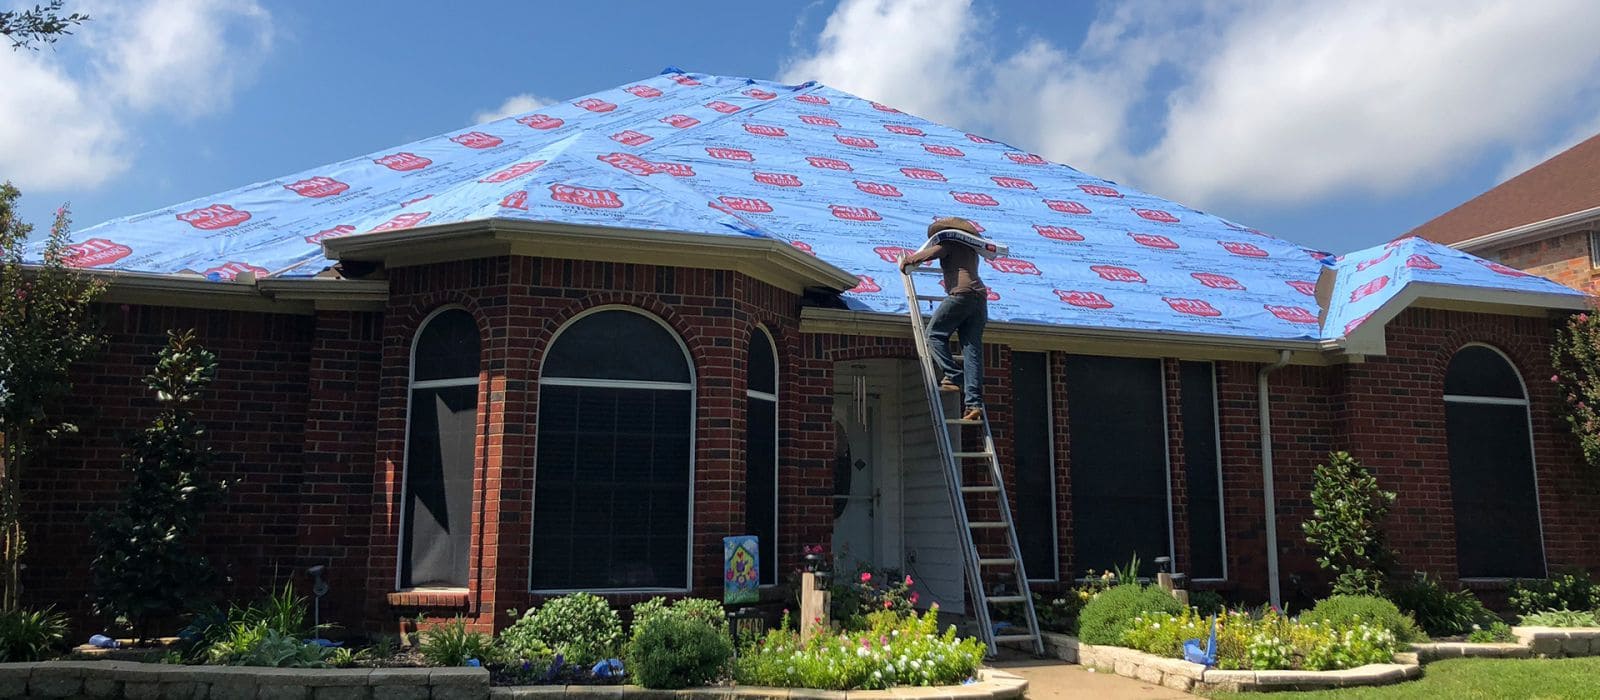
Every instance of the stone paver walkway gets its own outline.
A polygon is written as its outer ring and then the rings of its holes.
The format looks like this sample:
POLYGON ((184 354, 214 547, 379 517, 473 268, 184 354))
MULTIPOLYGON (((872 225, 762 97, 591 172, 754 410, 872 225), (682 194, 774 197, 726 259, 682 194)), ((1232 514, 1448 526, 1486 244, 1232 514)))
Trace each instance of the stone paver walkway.
POLYGON ((1112 674, 1093 672, 1084 667, 1052 659, 1038 659, 1013 652, 1004 652, 991 664, 995 667, 1021 676, 1029 682, 1027 697, 1031 700, 1063 700, 1089 697, 1107 700, 1161 700, 1194 698, 1194 696, 1167 688, 1112 674))

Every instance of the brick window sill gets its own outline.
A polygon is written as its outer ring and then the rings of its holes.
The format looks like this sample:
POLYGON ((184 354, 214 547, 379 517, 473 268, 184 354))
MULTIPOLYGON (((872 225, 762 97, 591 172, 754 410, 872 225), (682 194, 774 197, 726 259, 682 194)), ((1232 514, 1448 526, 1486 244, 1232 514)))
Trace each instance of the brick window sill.
POLYGON ((391 592, 386 595, 387 602, 391 607, 402 608, 467 608, 469 601, 469 591, 464 588, 429 588, 427 589, 413 589, 391 592))

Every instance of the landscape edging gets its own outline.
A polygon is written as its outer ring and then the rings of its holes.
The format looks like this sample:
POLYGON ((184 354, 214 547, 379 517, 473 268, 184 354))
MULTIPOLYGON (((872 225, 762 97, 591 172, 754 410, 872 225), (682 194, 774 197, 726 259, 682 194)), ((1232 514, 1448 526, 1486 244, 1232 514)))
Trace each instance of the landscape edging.
POLYGON ((975 683, 952 686, 900 687, 884 690, 854 690, 846 691, 737 685, 729 687, 699 687, 676 690, 653 690, 630 685, 616 686, 498 686, 490 689, 489 697, 498 699, 533 698, 548 700, 559 697, 616 700, 623 697, 632 700, 959 700, 1018 700, 1025 695, 1028 685, 1026 680, 1013 674, 994 669, 981 669, 975 683))
POLYGON ((489 696, 489 674, 484 668, 454 668, 302 669, 229 666, 195 666, 117 661, 46 661, 21 663, 0 663, 0 697, 24 697, 155 698, 159 697, 218 698, 294 697, 309 700, 363 700, 369 698, 395 698, 399 700, 475 700, 489 696))

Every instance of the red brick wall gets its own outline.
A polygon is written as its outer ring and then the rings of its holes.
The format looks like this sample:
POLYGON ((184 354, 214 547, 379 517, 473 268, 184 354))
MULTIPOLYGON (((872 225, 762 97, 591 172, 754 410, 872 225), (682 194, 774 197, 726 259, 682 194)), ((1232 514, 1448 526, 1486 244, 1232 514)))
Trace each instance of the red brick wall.
POLYGON ((1590 262, 1589 231, 1579 231, 1505 247, 1497 252, 1497 259, 1504 264, 1542 276, 1583 291, 1591 293, 1600 292, 1600 284, 1595 277, 1595 271, 1590 262))

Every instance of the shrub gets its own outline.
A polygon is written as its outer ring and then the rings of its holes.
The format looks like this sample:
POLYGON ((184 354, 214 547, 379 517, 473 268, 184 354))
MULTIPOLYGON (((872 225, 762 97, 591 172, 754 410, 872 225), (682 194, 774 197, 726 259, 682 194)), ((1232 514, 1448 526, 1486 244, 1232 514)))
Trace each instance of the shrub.
POLYGON ((703 621, 669 614, 653 616, 637 627, 628 648, 629 670, 635 680, 643 687, 657 689, 677 689, 707 684, 719 678, 734 653, 727 632, 703 621))
POLYGON ((298 637, 273 628, 264 622, 249 623, 239 622, 229 626, 226 634, 209 648, 206 658, 209 663, 226 665, 289 668, 317 668, 326 666, 324 658, 328 650, 319 645, 307 642, 298 637))
POLYGON ((1438 580, 1424 574, 1394 588, 1389 597, 1401 611, 1409 613, 1427 634, 1433 636, 1447 636, 1467 633, 1475 628, 1490 624, 1498 619, 1469 591, 1450 591, 1444 588, 1438 580))
POLYGON ((865 618, 872 613, 885 610, 906 614, 914 609, 920 595, 910 590, 914 580, 894 569, 886 569, 876 572, 864 568, 858 570, 854 576, 836 580, 831 589, 830 615, 846 629, 860 629, 865 623, 865 618))
POLYGON ((501 631, 498 641, 508 661, 527 661, 531 664, 548 664, 555 654, 546 643, 538 637, 533 615, 519 615, 516 610, 508 611, 514 619, 513 623, 501 631))
POLYGON ((1377 595, 1381 593, 1384 574, 1394 558, 1385 541, 1382 523, 1395 498, 1395 493, 1381 490, 1374 476, 1347 452, 1332 453, 1327 465, 1317 465, 1311 494, 1313 513, 1302 525, 1308 542, 1320 551, 1317 561, 1321 567, 1336 574, 1332 592, 1347 595, 1377 595))
POLYGON ((1214 591, 1206 590, 1190 591, 1189 603, 1200 615, 1210 615, 1219 614, 1226 609, 1226 603, 1220 594, 1214 591))
POLYGON ((1551 578, 1539 580, 1515 580, 1508 591, 1508 604, 1517 614, 1526 615, 1548 610, 1590 610, 1600 607, 1600 587, 1583 571, 1566 572, 1551 578))
POLYGON ((1317 620, 1334 626, 1355 622, 1381 628, 1392 634, 1400 642, 1422 641, 1426 637, 1408 614, 1401 612, 1395 604, 1387 600, 1373 596, 1359 595, 1335 595, 1318 602, 1311 610, 1302 615, 1302 619, 1308 621, 1317 620))
POLYGON ((586 666, 616 656, 622 639, 621 620, 605 600, 591 594, 577 593, 550 600, 545 605, 525 613, 524 617, 531 617, 532 635, 563 656, 566 662, 586 666))
POLYGON ((1473 630, 1469 633, 1467 641, 1471 643, 1503 643, 1515 641, 1515 636, 1510 626, 1502 621, 1494 621, 1486 629, 1475 625, 1473 630))
POLYGON ((728 620, 722 604, 715 600, 696 598, 686 598, 678 600, 668 605, 664 598, 656 597, 631 607, 630 637, 636 638, 648 622, 655 618, 664 616, 693 621, 710 626, 725 635, 728 630, 728 620))
POLYGON ((1092 598, 1084 607, 1079 616, 1079 637, 1084 643, 1098 645, 1113 645, 1122 643, 1123 632, 1132 625, 1135 618, 1150 614, 1176 615, 1184 611, 1184 607, 1166 591, 1157 587, 1147 587, 1136 584, 1123 584, 1109 589, 1092 598))
POLYGON ((1529 614, 1522 617, 1521 622, 1522 626, 1563 627, 1595 627, 1600 626, 1593 611, 1577 611, 1562 609, 1548 610, 1529 614))
MULTIPOLYGON (((957 637, 953 625, 940 635, 937 630, 937 606, 927 613, 894 615, 895 623, 875 638, 861 633, 820 636, 803 645, 797 633, 787 630, 787 625, 770 631, 754 648, 742 652, 734 661, 734 679, 739 684, 843 690, 959 684, 974 675, 986 654, 986 646, 977 639, 957 637)), ((882 615, 872 618, 881 624, 882 615)))
POLYGON ((452 667, 468 665, 468 661, 475 659, 484 665, 501 660, 492 637, 484 633, 468 630, 464 619, 457 617, 451 621, 428 628, 421 633, 420 653, 430 665, 452 667))
POLYGON ((44 660, 61 646, 66 634, 68 621, 65 616, 49 608, 39 611, 17 609, 0 612, 0 662, 27 662, 44 660))
POLYGON ((243 628, 258 629, 258 635, 272 630, 287 638, 298 639, 318 631, 308 624, 307 599, 296 594, 291 584, 286 582, 282 587, 267 594, 264 598, 241 607, 235 603, 225 611, 213 605, 193 615, 189 624, 178 633, 180 644, 187 649, 189 658, 206 660, 213 645, 231 638, 237 640, 243 628))
POLYGON ((1551 358, 1555 373, 1552 378, 1565 400, 1561 402, 1559 411, 1577 438, 1585 462, 1591 468, 1600 469, 1600 314, 1579 313, 1568 317, 1564 328, 1558 328, 1551 346, 1551 358))

